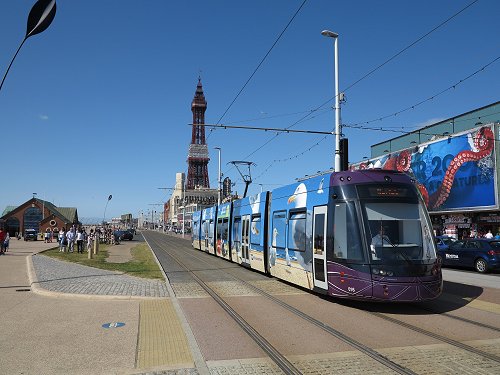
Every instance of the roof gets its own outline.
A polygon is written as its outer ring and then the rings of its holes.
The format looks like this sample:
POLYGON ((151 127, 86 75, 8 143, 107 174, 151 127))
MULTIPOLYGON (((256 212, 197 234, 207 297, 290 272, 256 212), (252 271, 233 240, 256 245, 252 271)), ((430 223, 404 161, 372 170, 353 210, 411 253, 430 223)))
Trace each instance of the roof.
MULTIPOLYGON (((53 203, 36 198, 31 198, 28 202, 34 199, 40 204, 42 205, 52 213, 66 223, 74 223, 78 221, 77 208, 73 207, 56 207, 53 203)), ((7 206, 0 217, 3 217, 7 215, 11 212, 16 210, 20 207, 26 203, 24 203, 18 206, 7 206)))
POLYGON ((6 215, 10 212, 17 208, 17 206, 7 206, 4 210, 2 214, 1 213, 0 217, 2 217, 6 215))
POLYGON ((57 207, 56 210, 70 222, 73 223, 77 218, 77 209, 73 207, 57 207))

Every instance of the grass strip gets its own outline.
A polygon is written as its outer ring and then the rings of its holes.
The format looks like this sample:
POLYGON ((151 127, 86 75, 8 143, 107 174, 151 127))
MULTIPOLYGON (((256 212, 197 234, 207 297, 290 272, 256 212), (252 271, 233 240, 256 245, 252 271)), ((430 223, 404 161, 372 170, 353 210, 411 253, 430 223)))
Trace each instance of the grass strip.
POLYGON ((106 270, 122 272, 129 275, 143 278, 158 279, 163 279, 163 276, 154 258, 148 245, 144 243, 140 243, 131 249, 132 260, 125 263, 110 263, 106 261, 108 254, 107 248, 114 245, 100 244, 99 251, 92 259, 88 259, 88 254, 85 250, 83 254, 75 252, 70 253, 66 252, 65 253, 59 252, 58 248, 47 250, 40 254, 48 256, 57 259, 106 270))

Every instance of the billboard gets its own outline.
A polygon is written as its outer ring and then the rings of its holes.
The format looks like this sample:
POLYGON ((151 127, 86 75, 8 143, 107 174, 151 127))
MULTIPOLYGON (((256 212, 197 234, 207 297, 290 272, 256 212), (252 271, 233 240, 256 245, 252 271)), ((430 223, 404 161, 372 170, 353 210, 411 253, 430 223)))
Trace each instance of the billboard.
POLYGON ((360 169, 379 168, 404 172, 415 178, 419 188, 430 212, 461 210, 484 208, 498 208, 496 185, 495 144, 494 125, 490 124, 423 144, 351 166, 355 170, 360 169))

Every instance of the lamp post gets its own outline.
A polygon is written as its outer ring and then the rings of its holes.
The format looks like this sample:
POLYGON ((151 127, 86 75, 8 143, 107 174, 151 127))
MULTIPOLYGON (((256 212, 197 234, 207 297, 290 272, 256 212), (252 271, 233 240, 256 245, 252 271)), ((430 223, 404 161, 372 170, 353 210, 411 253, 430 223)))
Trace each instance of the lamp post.
POLYGON ((105 208, 103 218, 103 225, 105 225, 105 219, 107 207, 109 202, 112 198, 112 197, 111 193, 108 197, 108 198, 105 208))
POLYGON ((340 110, 339 87, 339 82, 338 59, 338 34, 334 32, 328 30, 324 30, 320 33, 324 36, 334 38, 334 58, 335 92, 335 146, 334 169, 335 172, 341 172, 340 142, 340 136, 341 132, 340 125, 340 110))
POLYGON ((222 204, 221 203, 221 162, 221 148, 219 147, 215 147, 214 149, 218 150, 218 205, 222 204))
POLYGON ((55 16, 56 12, 56 0, 38 0, 34 5, 31 10, 28 16, 27 28, 25 36, 23 40, 17 50, 9 65, 5 74, 0 84, 0 90, 1 90, 7 75, 17 55, 27 39, 32 36, 40 33, 47 29, 51 23, 55 16))

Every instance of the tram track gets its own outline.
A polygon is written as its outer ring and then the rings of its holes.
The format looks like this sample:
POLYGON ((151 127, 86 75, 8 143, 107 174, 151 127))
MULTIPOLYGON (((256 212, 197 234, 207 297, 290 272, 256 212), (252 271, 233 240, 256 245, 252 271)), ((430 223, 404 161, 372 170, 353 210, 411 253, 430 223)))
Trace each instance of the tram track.
POLYGON ((500 328, 484 323, 475 321, 465 318, 454 315, 449 313, 445 313, 425 307, 420 307, 419 305, 418 309, 422 311, 426 311, 434 314, 438 314, 445 317, 462 322, 463 322, 479 327, 488 329, 493 331, 500 332, 500 328))
MULTIPOLYGON (((500 357, 494 355, 469 346, 460 342, 421 328, 394 318, 382 313, 373 312, 369 312, 369 314, 406 328, 437 340, 489 359, 500 364, 500 357)), ((330 333, 336 337, 343 339, 344 335, 347 341, 351 339, 333 328, 300 311, 248 282, 231 274, 230 272, 226 271, 227 272, 238 281, 251 288, 255 291, 279 304, 286 309, 330 333)), ((448 314, 447 317, 453 317, 464 322, 471 323, 472 321, 468 319, 458 317, 448 314)), ((485 324, 477 324, 485 328, 492 329, 495 331, 500 331, 496 328, 485 324)), ((358 344, 362 346, 365 345, 354 342, 350 344, 358 349, 358 344)), ((364 347, 373 353, 374 351, 367 347, 364 347)), ((366 352, 367 355, 371 355, 366 352)))
MULTIPOLYGON (((285 302, 248 282, 234 275, 230 270, 234 270, 234 267, 221 268, 215 267, 211 264, 193 254, 187 254, 202 262, 211 266, 213 270, 221 271, 225 272, 235 280, 243 284, 259 294, 271 300, 288 311, 304 319, 367 355, 399 373, 413 373, 409 369, 402 367, 388 359, 372 349, 354 340, 337 330, 289 305, 285 302), (396 365, 396 369, 391 366, 396 365), (384 362, 389 361, 389 363, 384 362)), ((397 325, 447 344, 458 348, 467 352, 472 353, 500 364, 500 357, 475 348, 456 340, 435 333, 412 324, 407 323, 383 313, 366 311, 371 315, 397 325)), ((500 331, 498 328, 481 322, 476 322, 466 318, 458 317, 454 315, 446 313, 439 313, 439 314, 448 318, 484 328, 497 332, 500 331)), ((438 312, 429 308, 421 307, 416 308, 434 313, 438 312)))
MULTIPOLYGON (((275 297, 261 289, 236 276, 229 272, 229 268, 221 269, 216 267, 215 270, 224 272, 235 280, 241 283, 296 316, 301 318, 332 336, 349 345, 355 349, 373 359, 388 368, 399 374, 412 375, 417 375, 413 371, 394 362, 378 352, 324 323, 299 310, 275 297)), ((194 279, 237 323, 269 356, 285 373, 297 373, 302 373, 292 365, 286 358, 252 327, 233 309, 211 288, 196 275, 195 271, 191 271, 176 256, 169 252, 169 256, 190 273, 194 279)), ((188 255, 206 264, 206 260, 197 257, 192 254, 188 255)), ((167 251, 159 242, 153 240, 160 249, 167 251)))
MULTIPOLYGON (((232 319, 244 330, 269 357, 281 369, 287 374, 301 374, 301 372, 290 362, 270 343, 261 335, 247 322, 227 303, 211 288, 192 271, 177 257, 170 253, 169 254, 170 257, 188 272, 192 275, 194 280, 211 296, 232 319)), ((160 249, 165 250, 159 242, 155 240, 147 239, 148 243, 153 241, 160 249)))
POLYGON ((468 345, 452 339, 446 337, 432 332, 402 321, 398 319, 394 318, 382 313, 374 312, 369 312, 369 314, 406 328, 419 333, 423 334, 427 336, 454 346, 464 350, 481 356, 489 359, 495 362, 500 363, 500 357, 485 352, 472 347, 468 345))

